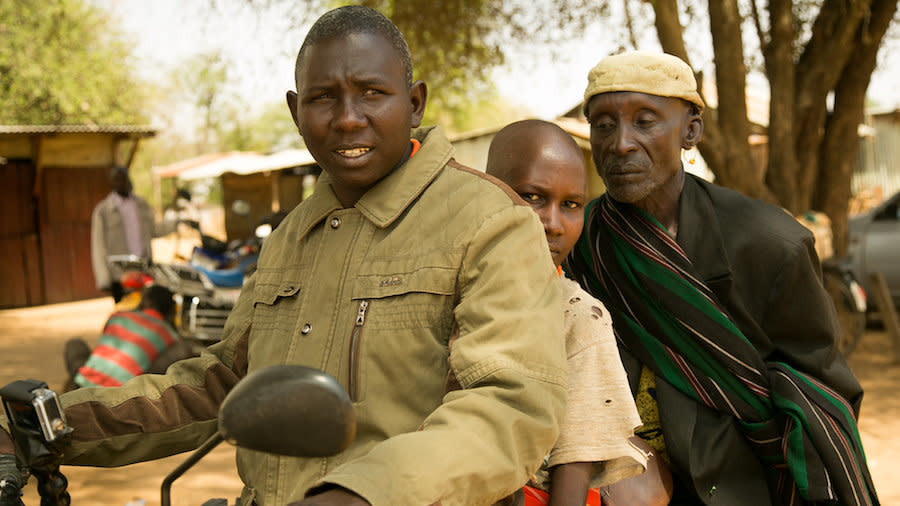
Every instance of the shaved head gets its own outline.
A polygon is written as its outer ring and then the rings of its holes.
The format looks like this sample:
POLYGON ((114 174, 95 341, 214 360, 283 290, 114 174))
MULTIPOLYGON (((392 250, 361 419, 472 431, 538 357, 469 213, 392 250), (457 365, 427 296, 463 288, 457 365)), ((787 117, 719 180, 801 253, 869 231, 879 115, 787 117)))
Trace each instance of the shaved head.
POLYGON ((551 255, 556 265, 560 265, 580 236, 583 223, 583 212, 586 201, 586 173, 584 156, 574 139, 556 124, 538 120, 526 120, 510 124, 497 133, 490 146, 486 171, 505 183, 531 206, 541 220, 551 255))
POLYGON ((556 124, 542 120, 530 119, 512 123, 506 126, 497 133, 492 141, 489 149, 486 172, 508 183, 512 172, 527 166, 533 160, 547 156, 555 158, 562 158, 573 157, 582 158, 582 152, 573 138, 556 124))

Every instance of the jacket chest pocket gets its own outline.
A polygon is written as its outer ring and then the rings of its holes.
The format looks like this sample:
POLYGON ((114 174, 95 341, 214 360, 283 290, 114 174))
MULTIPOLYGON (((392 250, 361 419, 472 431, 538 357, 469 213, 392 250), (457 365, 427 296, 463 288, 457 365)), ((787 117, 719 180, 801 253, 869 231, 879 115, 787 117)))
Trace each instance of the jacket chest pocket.
POLYGON ((251 337, 251 344, 271 343, 273 337, 281 336, 282 338, 291 336, 296 322, 296 315, 300 303, 301 287, 299 282, 289 280, 278 283, 259 283, 254 287, 253 298, 254 309, 252 318, 251 337))
MULTIPOLYGON (((367 274, 358 276, 352 294, 354 320, 348 347, 348 392, 354 401, 362 401, 369 386, 373 387, 372 391, 386 394, 396 390, 398 385, 421 383, 423 372, 446 369, 447 343, 453 324, 453 309, 455 302, 457 270, 448 268, 426 267, 411 272, 367 274)), ((440 374, 427 374, 437 378, 440 374)), ((436 384, 442 384, 442 378, 436 384)))

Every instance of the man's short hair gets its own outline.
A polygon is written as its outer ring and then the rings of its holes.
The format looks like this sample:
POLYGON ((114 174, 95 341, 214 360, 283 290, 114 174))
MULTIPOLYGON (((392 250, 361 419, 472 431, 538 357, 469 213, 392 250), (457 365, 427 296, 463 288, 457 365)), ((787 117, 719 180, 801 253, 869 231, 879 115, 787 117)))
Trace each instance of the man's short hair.
POLYGON ((148 286, 142 290, 140 307, 143 309, 154 309, 160 313, 164 319, 171 321, 174 317, 175 311, 175 302, 173 296, 173 292, 164 286, 157 284, 153 284, 148 286))
POLYGON ((375 10, 361 5, 351 5, 334 9, 324 14, 314 23, 303 42, 298 53, 295 66, 295 79, 299 84, 299 74, 302 58, 307 48, 321 41, 356 33, 366 33, 380 35, 390 42, 400 57, 406 74, 407 85, 412 85, 412 64, 408 45, 399 29, 386 16, 375 10))

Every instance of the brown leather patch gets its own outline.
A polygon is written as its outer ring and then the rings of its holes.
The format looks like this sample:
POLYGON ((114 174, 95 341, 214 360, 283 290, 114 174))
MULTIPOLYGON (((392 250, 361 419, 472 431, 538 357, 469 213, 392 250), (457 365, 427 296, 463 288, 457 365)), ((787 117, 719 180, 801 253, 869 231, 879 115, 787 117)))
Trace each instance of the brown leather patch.
POLYGON ((458 163, 456 160, 451 158, 447 164, 450 166, 462 171, 476 175, 494 184, 504 191, 516 205, 529 206, 518 194, 502 181, 493 176, 458 163))
POLYGON ((0 427, 0 454, 10 455, 15 453, 14 444, 8 432, 4 429, 0 427))
POLYGON ((236 344, 232 361, 232 369, 239 378, 242 378, 246 376, 248 371, 248 357, 249 337, 252 326, 251 324, 236 344))
POLYGON ((173 430, 195 422, 211 420, 217 418, 219 406, 227 393, 237 383, 238 378, 233 371, 220 364, 216 364, 206 370, 203 387, 176 385, 169 388, 157 399, 142 397, 131 398, 115 406, 106 406, 98 402, 91 401, 71 406, 64 411, 71 426, 78 428, 73 434, 73 442, 84 442, 137 433, 158 433, 173 430))

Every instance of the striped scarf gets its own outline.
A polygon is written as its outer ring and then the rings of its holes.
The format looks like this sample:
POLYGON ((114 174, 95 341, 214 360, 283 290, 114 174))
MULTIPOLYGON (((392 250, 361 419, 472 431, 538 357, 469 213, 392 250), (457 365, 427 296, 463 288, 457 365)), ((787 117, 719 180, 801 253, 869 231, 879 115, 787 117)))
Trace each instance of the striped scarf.
POLYGON ((591 203, 586 211, 587 229, 567 261, 583 287, 603 301, 612 312, 617 339, 644 364, 684 394, 710 408, 732 416, 766 470, 770 485, 787 505, 800 503, 797 493, 807 501, 836 501, 849 505, 879 504, 869 473, 852 408, 844 398, 820 382, 782 362, 766 362, 717 301, 715 296, 700 278, 690 260, 660 224, 649 215, 631 205, 619 203, 605 195, 591 203))

